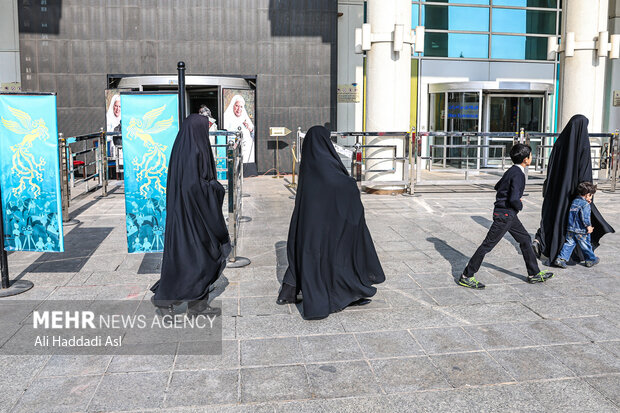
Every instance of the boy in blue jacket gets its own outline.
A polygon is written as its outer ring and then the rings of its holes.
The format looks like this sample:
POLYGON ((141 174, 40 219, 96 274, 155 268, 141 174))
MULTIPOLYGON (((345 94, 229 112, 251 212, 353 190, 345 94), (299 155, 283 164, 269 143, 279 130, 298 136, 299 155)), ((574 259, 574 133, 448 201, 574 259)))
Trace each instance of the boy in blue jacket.
POLYGON ((591 222, 591 208, 590 204, 597 189, 596 185, 589 182, 581 182, 577 188, 578 195, 573 201, 571 205, 568 220, 566 240, 558 256, 554 262, 554 265, 561 268, 566 268, 569 259, 576 245, 579 244, 585 258, 585 267, 591 267, 599 263, 600 259, 594 255, 591 243, 591 234, 594 228, 591 222))
POLYGON ((544 282, 554 275, 546 270, 541 271, 538 265, 529 234, 522 224, 517 215, 523 207, 521 200, 525 186, 525 168, 532 163, 531 146, 522 144, 515 144, 509 153, 514 165, 506 171, 495 187, 497 193, 493 213, 493 222, 483 242, 473 255, 458 282, 462 286, 475 289, 484 289, 485 285, 475 279, 475 274, 479 269, 486 254, 492 250, 507 232, 518 242, 524 258, 528 274, 527 282, 532 283, 544 282))

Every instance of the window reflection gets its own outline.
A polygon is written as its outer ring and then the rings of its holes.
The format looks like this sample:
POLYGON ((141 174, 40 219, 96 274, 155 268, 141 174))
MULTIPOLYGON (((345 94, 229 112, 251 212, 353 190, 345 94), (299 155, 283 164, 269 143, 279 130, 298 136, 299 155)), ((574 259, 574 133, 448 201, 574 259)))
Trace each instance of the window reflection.
POLYGON ((489 5, 489 0, 427 0, 425 1, 430 1, 438 3, 454 3, 464 4, 485 5, 489 5))
POLYGON ((557 7, 557 0, 494 0, 493 3, 494 6, 498 6, 500 5, 504 6, 527 7, 553 8, 557 7))
POLYGON ((546 60, 547 54, 547 37, 506 36, 504 35, 492 35, 491 57, 499 59, 516 59, 539 60, 546 60))
POLYGON ((556 12, 509 9, 493 9, 493 15, 492 29, 494 32, 517 33, 555 34, 556 30, 556 12))
POLYGON ((414 28, 418 26, 419 24, 419 5, 415 4, 413 4, 412 7, 412 16, 411 27, 414 28))
POLYGON ((488 58, 488 35, 452 33, 447 33, 427 32, 425 35, 425 47, 424 56, 447 57, 474 58, 488 58))
POLYGON ((475 31, 489 31, 489 8, 483 8, 463 7, 455 6, 423 6, 422 23, 427 29, 450 30, 475 31))

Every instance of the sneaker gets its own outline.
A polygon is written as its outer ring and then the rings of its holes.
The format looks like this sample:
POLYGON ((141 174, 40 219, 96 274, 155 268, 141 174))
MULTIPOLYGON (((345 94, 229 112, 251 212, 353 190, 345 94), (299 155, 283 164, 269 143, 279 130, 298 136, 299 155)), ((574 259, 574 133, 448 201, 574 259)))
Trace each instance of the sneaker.
POLYGON ((599 263, 601 258, 597 257, 594 260, 590 261, 586 261, 585 264, 586 267, 591 267, 599 263))
POLYGON ((544 282, 553 277, 554 275, 555 274, 547 270, 542 270, 537 274, 532 276, 528 276, 528 280, 527 278, 528 283, 537 283, 544 282))
POLYGON ((557 267, 565 269, 567 268, 567 261, 561 258, 556 258, 556 259, 553 263, 554 266, 557 267))
POLYGON ((462 274, 458 281, 458 284, 465 287, 469 288, 478 289, 484 289, 485 285, 475 279, 475 276, 467 277, 463 274, 462 274))

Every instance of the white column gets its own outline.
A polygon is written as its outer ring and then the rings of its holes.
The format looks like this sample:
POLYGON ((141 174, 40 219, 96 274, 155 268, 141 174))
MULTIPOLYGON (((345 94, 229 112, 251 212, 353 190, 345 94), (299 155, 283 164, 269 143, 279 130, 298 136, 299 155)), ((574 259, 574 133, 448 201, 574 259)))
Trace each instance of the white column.
POLYGON ((0 84, 19 82, 21 78, 20 73, 19 44, 18 18, 17 7, 17 1, 11 0, 0 0, 0 29, 0 84))
MULTIPOLYGON (((395 52, 392 41, 373 42, 367 54, 366 105, 366 130, 372 132, 407 131, 409 127, 410 109, 411 46, 405 42, 400 52, 395 52)), ((411 0, 368 0, 367 5, 368 22, 373 33, 391 33, 395 31, 395 25, 402 25, 405 32, 411 31, 411 0)), ((374 170, 390 170, 393 166, 391 161, 367 160, 366 165, 366 180, 377 182, 367 186, 378 189, 402 189, 403 185, 389 185, 390 181, 401 181, 403 177, 403 162, 396 162, 396 171, 391 173, 367 172, 374 170)), ((367 145, 397 145, 397 156, 404 156, 403 140, 399 138, 383 137, 367 139, 367 145)), ((394 150, 367 148, 366 157, 391 157, 394 150)))
POLYGON ((602 132, 606 93, 605 88, 606 61, 608 57, 598 57, 595 42, 600 32, 607 31, 608 15, 608 0, 564 0, 563 7, 562 42, 566 45, 567 33, 572 31, 575 36, 575 43, 592 43, 585 49, 576 49, 573 56, 566 56, 566 53, 560 53, 559 120, 558 130, 562 130, 574 114, 582 114, 589 119, 589 132, 602 132))

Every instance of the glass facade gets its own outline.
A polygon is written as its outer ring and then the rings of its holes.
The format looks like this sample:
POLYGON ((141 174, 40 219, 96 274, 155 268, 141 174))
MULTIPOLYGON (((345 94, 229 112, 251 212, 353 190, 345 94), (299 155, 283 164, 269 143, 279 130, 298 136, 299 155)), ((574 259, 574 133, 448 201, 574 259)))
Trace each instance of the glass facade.
POLYGON ((561 4, 556 0, 421 0, 412 2, 412 28, 421 25, 425 26, 426 33, 424 57, 472 58, 477 59, 546 60, 547 38, 551 36, 557 36, 559 32, 560 12, 561 4))

